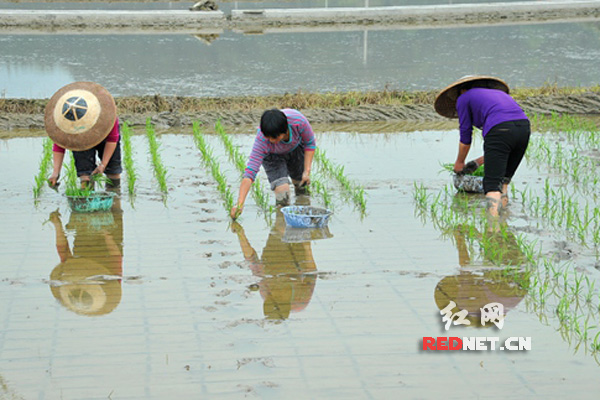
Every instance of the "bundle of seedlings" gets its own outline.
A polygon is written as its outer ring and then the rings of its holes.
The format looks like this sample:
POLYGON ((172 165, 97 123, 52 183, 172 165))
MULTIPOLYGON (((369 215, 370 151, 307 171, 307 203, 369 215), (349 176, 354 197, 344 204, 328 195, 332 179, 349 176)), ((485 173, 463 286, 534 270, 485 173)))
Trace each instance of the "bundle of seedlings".
POLYGON ((66 166, 66 185, 65 194, 72 210, 76 212, 86 212, 105 211, 110 210, 113 204, 115 193, 97 190, 96 187, 100 187, 106 183, 110 183, 110 179, 103 175, 99 174, 90 176, 90 182, 85 182, 79 183, 73 156, 70 162, 66 166))

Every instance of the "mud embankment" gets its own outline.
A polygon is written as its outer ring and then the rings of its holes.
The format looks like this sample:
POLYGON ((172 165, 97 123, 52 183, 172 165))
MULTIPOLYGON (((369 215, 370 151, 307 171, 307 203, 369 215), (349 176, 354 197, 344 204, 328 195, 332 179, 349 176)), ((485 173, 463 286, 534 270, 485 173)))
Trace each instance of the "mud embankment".
MULTIPOLYGON (((438 115, 430 104, 394 105, 383 105, 373 104, 352 107, 318 108, 301 108, 301 110, 313 124, 353 123, 365 122, 406 123, 423 124, 427 126, 448 123, 448 119, 438 115)), ((148 111, 137 112, 119 111, 121 121, 127 121, 133 126, 144 126, 148 117, 159 129, 165 129, 189 126, 196 120, 211 128, 217 120, 227 126, 244 126, 257 124, 264 109, 251 109, 241 110, 226 106, 221 109, 205 111, 183 111, 178 109, 177 102, 173 100, 169 111, 156 112, 148 111)), ((581 94, 527 97, 518 101, 527 113, 549 114, 553 112, 586 116, 600 116, 600 93, 589 92, 581 94)), ((23 130, 39 131, 44 129, 44 120, 43 109, 47 100, 4 100, 12 105, 6 108, 0 113, 0 131, 5 131, 0 137, 10 137, 12 131, 20 131, 19 136, 23 135, 23 130), (32 111, 25 113, 7 111, 18 107, 19 102, 30 104, 35 101, 37 107, 29 107, 32 111)), ((286 104, 273 104, 273 107, 286 107, 286 104)), ((161 98, 168 103, 171 98, 161 98)))

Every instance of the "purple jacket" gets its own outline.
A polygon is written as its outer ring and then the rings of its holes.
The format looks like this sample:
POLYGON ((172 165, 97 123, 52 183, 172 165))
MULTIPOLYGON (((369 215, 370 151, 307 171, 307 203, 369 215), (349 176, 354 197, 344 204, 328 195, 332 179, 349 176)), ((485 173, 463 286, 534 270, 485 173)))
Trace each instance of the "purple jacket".
POLYGON ((511 96, 500 90, 483 88, 473 88, 458 97, 456 105, 459 120, 460 142, 464 144, 470 144, 472 140, 472 127, 474 126, 482 130, 483 137, 496 125, 503 122, 528 119, 526 115, 520 107, 511 96))

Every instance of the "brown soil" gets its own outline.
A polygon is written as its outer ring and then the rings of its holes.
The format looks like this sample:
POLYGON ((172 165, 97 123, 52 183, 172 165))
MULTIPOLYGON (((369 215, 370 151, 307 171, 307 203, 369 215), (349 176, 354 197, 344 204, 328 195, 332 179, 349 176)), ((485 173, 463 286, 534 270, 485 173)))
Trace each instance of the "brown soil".
MULTIPOLYGON (((160 129, 165 129, 189 126, 195 121, 201 121, 205 126, 212 127, 217 120, 227 126, 239 126, 256 125, 264 109, 274 107, 290 107, 300 109, 313 124, 376 122, 389 123, 414 123, 426 125, 443 125, 450 121, 435 112, 432 106, 433 94, 425 94, 408 100, 409 104, 394 103, 389 97, 382 96, 369 99, 359 98, 356 106, 342 105, 340 101, 326 100, 327 95, 313 95, 321 101, 307 101, 304 97, 301 102, 297 95, 246 99, 242 98, 220 99, 198 99, 152 96, 117 98, 120 120, 129 122, 133 126, 144 126, 148 117, 160 129)), ((587 116, 600 116, 600 94, 595 89, 579 93, 526 96, 522 94, 515 97, 527 113, 549 114, 554 112, 587 116)), ((35 135, 34 131, 44 131, 44 108, 48 100, 1 99, 0 104, 0 138, 35 135)))

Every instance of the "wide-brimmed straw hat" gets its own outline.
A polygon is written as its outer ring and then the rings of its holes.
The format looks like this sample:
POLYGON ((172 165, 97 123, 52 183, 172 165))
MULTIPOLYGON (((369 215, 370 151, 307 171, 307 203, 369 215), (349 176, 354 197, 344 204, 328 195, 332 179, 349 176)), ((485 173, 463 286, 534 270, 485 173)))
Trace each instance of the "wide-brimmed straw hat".
POLYGON ((114 126, 116 118, 116 107, 114 99, 105 88, 95 82, 74 82, 61 88, 52 96, 45 109, 45 128, 47 133, 54 142, 60 146, 70 150, 80 151, 90 149, 104 140, 108 135, 114 126))
POLYGON ((466 75, 440 91, 435 100, 434 107, 437 113, 448 118, 457 118, 456 103, 459 93, 461 84, 471 83, 475 86, 501 90, 508 94, 509 92, 509 87, 504 81, 496 77, 481 75, 466 75))

